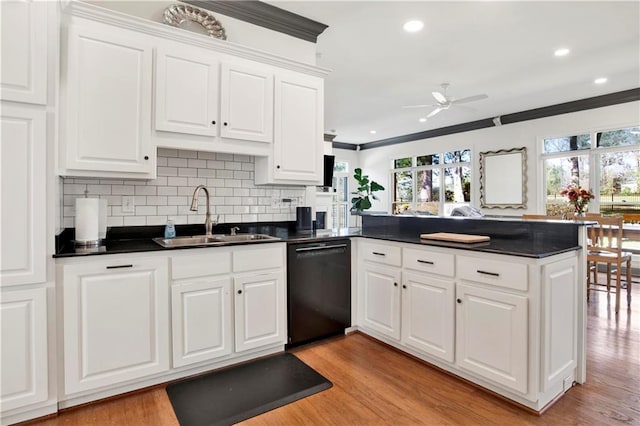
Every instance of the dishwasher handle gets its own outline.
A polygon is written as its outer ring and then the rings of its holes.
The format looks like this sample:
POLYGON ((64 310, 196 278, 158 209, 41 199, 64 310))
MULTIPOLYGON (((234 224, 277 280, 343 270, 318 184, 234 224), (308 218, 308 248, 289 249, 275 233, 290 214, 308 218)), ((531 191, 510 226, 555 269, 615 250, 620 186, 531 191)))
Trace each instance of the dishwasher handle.
POLYGON ((295 248, 296 252, 303 252, 314 251, 330 249, 342 248, 346 248, 348 244, 337 244, 339 245, 321 246, 305 247, 299 248, 295 248))

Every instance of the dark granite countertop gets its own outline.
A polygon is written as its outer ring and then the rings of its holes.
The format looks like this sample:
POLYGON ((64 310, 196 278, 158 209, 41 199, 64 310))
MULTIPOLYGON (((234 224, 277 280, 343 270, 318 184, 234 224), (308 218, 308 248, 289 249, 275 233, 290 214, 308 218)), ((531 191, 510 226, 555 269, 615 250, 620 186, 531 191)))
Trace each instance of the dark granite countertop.
MULTIPOLYGON (((295 243, 313 242, 344 238, 363 237, 428 246, 433 246, 532 258, 542 258, 581 249, 577 237, 577 225, 536 221, 525 222, 519 221, 486 220, 464 221, 443 219, 439 220, 429 219, 374 216, 368 218, 364 216, 364 229, 354 228, 331 230, 320 230, 302 233, 295 230, 295 222, 287 222, 219 225, 214 230, 215 234, 228 234, 232 226, 240 226, 240 233, 259 233, 274 236, 281 239, 248 243, 226 243, 213 246, 201 246, 166 248, 155 243, 152 239, 163 235, 164 226, 116 227, 110 228, 103 246, 92 248, 74 247, 72 241, 74 237, 74 229, 68 228, 56 237, 56 258, 110 254, 193 249, 243 244, 267 244, 276 242, 295 243), (489 242, 468 244, 419 239, 419 234, 428 232, 452 232, 491 236, 489 242)), ((177 236, 203 235, 203 225, 176 225, 177 236)))
MULTIPOLYGON (((211 246, 194 246, 166 248, 154 242, 153 238, 162 237, 164 230, 164 226, 147 226, 110 228, 103 245, 96 247, 76 247, 73 243, 75 232, 73 228, 68 228, 56 237, 56 252, 52 257, 59 258, 98 255, 177 250, 187 250, 211 247, 221 247, 234 245, 265 244, 281 242, 292 243, 303 243, 361 236, 361 230, 357 228, 350 228, 331 230, 319 230, 311 232, 295 232, 295 224, 284 223, 246 224, 237 224, 241 228, 240 233, 256 233, 267 234, 281 239, 277 240, 263 240, 255 242, 234 242, 222 243, 211 246)), ((204 230, 202 225, 176 225, 178 236, 202 235, 204 230)), ((228 234, 232 225, 216 227, 213 234, 228 234)))

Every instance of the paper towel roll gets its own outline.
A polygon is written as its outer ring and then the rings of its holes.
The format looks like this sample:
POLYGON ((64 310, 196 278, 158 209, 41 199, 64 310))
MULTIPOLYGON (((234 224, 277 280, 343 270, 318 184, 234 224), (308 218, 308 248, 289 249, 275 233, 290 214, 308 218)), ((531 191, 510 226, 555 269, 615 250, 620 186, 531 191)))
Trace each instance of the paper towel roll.
POLYGON ((98 240, 99 236, 99 199, 95 198, 76 198, 76 204, 75 227, 76 234, 74 238, 78 241, 91 241, 98 240))
POLYGON ((99 239, 106 239, 107 225, 107 199, 99 199, 99 239))

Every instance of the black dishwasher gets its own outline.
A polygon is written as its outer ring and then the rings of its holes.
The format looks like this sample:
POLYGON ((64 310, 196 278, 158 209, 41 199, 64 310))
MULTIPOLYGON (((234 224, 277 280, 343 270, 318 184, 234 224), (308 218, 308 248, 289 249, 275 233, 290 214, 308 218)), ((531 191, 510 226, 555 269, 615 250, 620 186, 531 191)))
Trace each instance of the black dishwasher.
POLYGON ((340 239, 321 242, 288 244, 287 267, 288 331, 288 347, 298 345, 336 334, 343 334, 345 329, 351 326, 351 268, 350 239, 340 239))

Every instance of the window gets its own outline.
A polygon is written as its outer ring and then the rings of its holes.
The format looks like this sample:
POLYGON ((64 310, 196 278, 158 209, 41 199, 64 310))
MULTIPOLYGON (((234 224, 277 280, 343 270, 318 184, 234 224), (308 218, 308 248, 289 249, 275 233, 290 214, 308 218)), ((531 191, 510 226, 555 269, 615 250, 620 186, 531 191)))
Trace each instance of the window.
POLYGON ((449 215, 454 207, 468 204, 470 200, 471 188, 471 153, 469 149, 454 151, 394 159, 392 174, 393 189, 392 212, 396 214, 410 213, 440 215, 449 215))
POLYGON ((566 137, 544 139, 542 161, 545 174, 546 206, 546 214, 571 213, 565 198, 560 195, 560 191, 570 184, 577 184, 582 187, 591 189, 596 195, 590 207, 591 211, 598 211, 604 214, 640 215, 640 128, 634 127, 566 137))
POLYGON ((348 184, 349 176, 348 177, 349 169, 348 162, 342 161, 336 161, 334 167, 333 187, 334 193, 334 197, 331 211, 332 219, 331 223, 333 228, 347 228, 349 225, 349 212, 350 204, 348 184))

